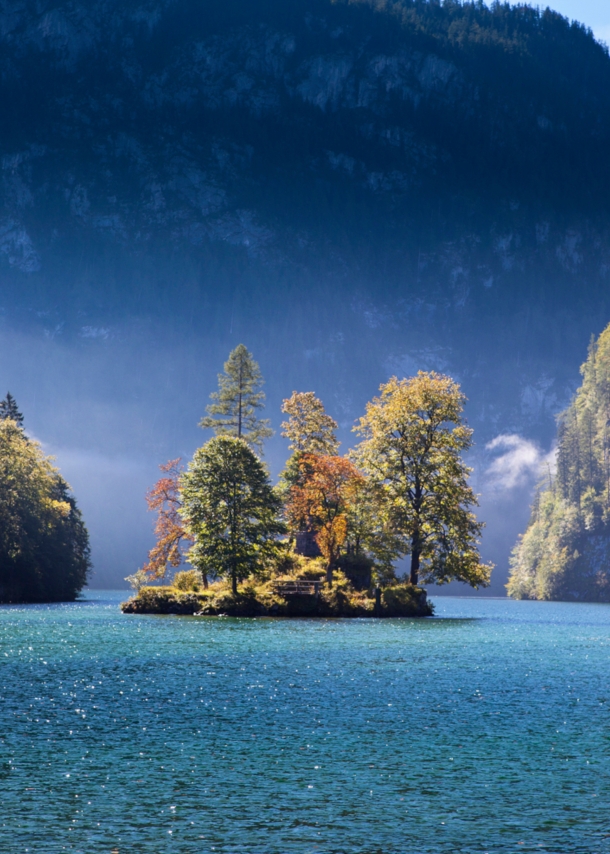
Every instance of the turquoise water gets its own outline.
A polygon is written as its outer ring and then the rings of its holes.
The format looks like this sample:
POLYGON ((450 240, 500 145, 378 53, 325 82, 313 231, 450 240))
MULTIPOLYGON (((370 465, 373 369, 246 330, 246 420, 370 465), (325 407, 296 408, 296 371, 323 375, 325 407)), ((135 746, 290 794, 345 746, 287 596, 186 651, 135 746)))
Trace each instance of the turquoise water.
POLYGON ((415 854, 422 852, 610 852, 610 606, 437 598, 437 618, 425 620, 278 621, 121 615, 116 604, 124 594, 92 593, 92 601, 71 605, 0 608, 0 852, 7 852, 101 852, 209 852, 415 854))

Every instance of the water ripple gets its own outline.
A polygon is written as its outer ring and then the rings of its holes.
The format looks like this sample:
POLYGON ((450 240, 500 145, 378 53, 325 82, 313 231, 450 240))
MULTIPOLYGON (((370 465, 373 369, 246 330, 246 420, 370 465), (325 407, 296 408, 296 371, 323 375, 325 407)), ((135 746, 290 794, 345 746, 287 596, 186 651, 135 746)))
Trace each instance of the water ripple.
POLYGON ((0 607, 0 681, 2 688, 0 724, 0 851, 7 852, 109 854, 207 852, 267 854, 470 854, 523 851, 587 854, 610 851, 610 691, 608 684, 610 606, 447 599, 437 599, 437 618, 429 620, 254 620, 127 616, 118 612, 119 595, 101 593, 73 605, 0 607))

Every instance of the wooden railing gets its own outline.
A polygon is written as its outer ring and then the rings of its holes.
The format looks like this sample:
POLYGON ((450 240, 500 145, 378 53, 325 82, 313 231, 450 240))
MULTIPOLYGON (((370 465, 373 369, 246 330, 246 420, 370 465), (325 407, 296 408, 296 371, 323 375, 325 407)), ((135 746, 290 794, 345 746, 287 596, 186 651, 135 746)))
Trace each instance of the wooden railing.
POLYGON ((276 592, 283 596, 300 595, 306 595, 317 596, 320 592, 323 582, 316 580, 306 580, 300 579, 292 581, 283 581, 275 583, 275 588, 276 592))

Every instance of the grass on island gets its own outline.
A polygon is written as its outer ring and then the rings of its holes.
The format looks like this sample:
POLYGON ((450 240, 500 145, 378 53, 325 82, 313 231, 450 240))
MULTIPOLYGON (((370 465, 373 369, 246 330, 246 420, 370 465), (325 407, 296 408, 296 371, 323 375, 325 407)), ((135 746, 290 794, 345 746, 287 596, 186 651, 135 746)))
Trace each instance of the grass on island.
POLYGON ((321 584, 317 595, 290 594, 282 595, 282 584, 298 581, 324 581, 326 573, 322 559, 290 555, 279 570, 246 581, 239 586, 237 594, 232 593, 230 580, 217 580, 205 588, 198 573, 193 570, 176 573, 171 585, 142 587, 135 595, 121 606, 125 613, 145 613, 248 617, 270 616, 285 617, 403 617, 430 616, 433 612, 423 588, 397 581, 381 589, 381 605, 377 608, 374 587, 358 591, 341 570, 334 571, 332 587, 325 583, 321 584))

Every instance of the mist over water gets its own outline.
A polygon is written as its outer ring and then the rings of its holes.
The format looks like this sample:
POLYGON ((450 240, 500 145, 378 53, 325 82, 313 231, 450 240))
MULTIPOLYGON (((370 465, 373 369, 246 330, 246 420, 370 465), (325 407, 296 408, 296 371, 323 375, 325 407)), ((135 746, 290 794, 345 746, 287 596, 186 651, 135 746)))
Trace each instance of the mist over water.
MULTIPOLYGON (((265 459, 275 480, 288 456, 287 442, 280 437, 281 401, 295 390, 314 390, 338 422, 343 451, 358 441, 351 428, 381 384, 392 374, 411 375, 419 369, 448 371, 462 380, 464 392, 471 397, 466 414, 475 429, 475 447, 470 456, 475 488, 481 499, 480 517, 487 522, 481 553, 498 565, 487 594, 504 595, 508 553, 526 522, 531 492, 545 456, 541 446, 516 434, 495 436, 496 425, 480 417, 480 393, 487 394, 470 366, 439 345, 412 351, 408 359, 390 356, 415 329, 397 315, 383 323, 362 310, 356 298, 347 291, 310 288, 294 295, 273 291, 238 312, 234 295, 219 291, 211 301, 216 319, 198 303, 187 318, 178 305, 175 314, 135 318, 116 316, 103 325, 50 324, 47 316, 13 327, 5 318, 0 339, 0 356, 5 384, 17 397, 31 435, 42 442, 72 486, 90 530, 94 568, 91 584, 96 587, 123 587, 125 577, 142 564, 152 543, 153 518, 146 512, 144 493, 159 477, 158 464, 180 456, 186 463, 210 433, 197 428, 228 352, 242 340, 253 351, 265 376, 266 410, 276 434, 266 445, 265 459)), ((416 336, 429 342, 439 333, 433 323, 421 324, 416 336)), ((438 591, 463 591, 458 584, 438 591)))
MULTIPOLYGON (((262 318, 233 319, 234 331, 208 330, 202 321, 194 330, 173 321, 121 322, 87 335, 46 334, 44 329, 9 331, 6 323, 0 341, 0 353, 6 385, 16 396, 26 418, 26 427, 52 456, 74 490, 90 530, 94 568, 91 584, 97 587, 123 587, 123 578, 142 564, 152 543, 153 517, 146 512, 144 494, 159 476, 158 464, 179 456, 187 463, 196 448, 211 434, 197 427, 228 351, 243 339, 254 352, 266 378, 266 412, 277 434, 267 443, 265 458, 275 479, 288 456, 287 442, 280 437, 281 401, 295 390, 315 390, 338 422, 343 451, 357 442, 351 426, 394 367, 373 359, 371 341, 363 334, 360 345, 342 332, 342 315, 319 323, 311 335, 302 318, 311 314, 287 307, 283 323, 262 318)), ((478 440, 472 456, 476 491, 482 495, 480 515, 487 523, 483 544, 483 556, 499 564, 488 593, 503 595, 507 555, 526 520, 531 488, 537 476, 538 448, 523 463, 518 460, 523 447, 485 449, 478 440), (502 471, 492 469, 502 460, 502 471)), ((419 366, 430 367, 424 356, 419 366)))

